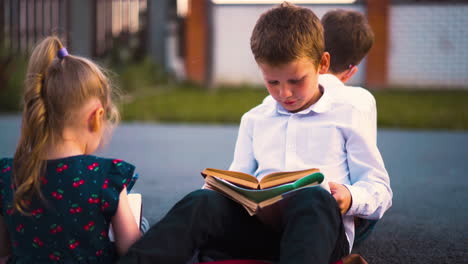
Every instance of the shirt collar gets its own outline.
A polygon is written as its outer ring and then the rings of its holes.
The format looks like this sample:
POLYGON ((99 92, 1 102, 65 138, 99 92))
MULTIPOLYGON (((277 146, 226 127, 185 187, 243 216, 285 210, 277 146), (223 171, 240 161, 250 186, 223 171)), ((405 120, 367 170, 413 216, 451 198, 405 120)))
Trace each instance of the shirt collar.
POLYGON ((333 74, 328 74, 320 74, 319 77, 319 83, 323 85, 330 86, 345 86, 343 82, 333 74))
POLYGON ((311 112, 319 113, 323 113, 327 111, 331 108, 332 100, 331 94, 330 93, 324 86, 320 85, 319 84, 319 88, 322 93, 322 95, 317 102, 316 102, 310 106, 308 108, 296 113, 292 113, 284 109, 279 103, 275 101, 276 103, 276 112, 280 114, 289 115, 295 115, 293 114, 302 115, 306 115, 310 113, 311 112))

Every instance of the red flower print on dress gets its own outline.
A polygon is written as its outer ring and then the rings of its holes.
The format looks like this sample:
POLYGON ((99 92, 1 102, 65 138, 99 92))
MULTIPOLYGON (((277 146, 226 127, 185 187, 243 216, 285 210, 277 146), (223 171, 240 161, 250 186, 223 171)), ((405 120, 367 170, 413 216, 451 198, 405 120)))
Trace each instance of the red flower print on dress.
POLYGON ((13 215, 14 211, 13 207, 10 205, 9 205, 6 210, 7 215, 13 215))
POLYGON ((42 208, 40 208, 32 210, 31 214, 36 218, 40 218, 42 215, 44 211, 42 208))
POLYGON ((102 240, 108 237, 108 231, 104 230, 100 232, 99 239, 102 240))
POLYGON ((24 224, 18 224, 15 229, 18 233, 24 233, 24 224))
POLYGON ((77 188, 85 183, 86 182, 82 179, 78 177, 77 177, 73 179, 73 184, 71 185, 75 188, 77 188))
POLYGON ((61 189, 57 189, 57 190, 52 192, 51 194, 54 198, 58 200, 62 200, 63 199, 63 195, 64 191, 61 189))
POLYGON ((49 230, 51 234, 56 234, 63 231, 63 229, 60 225, 54 224, 50 226, 50 230, 49 230))
POLYGON ((103 211, 109 207, 110 205, 110 203, 108 201, 104 200, 102 200, 101 205, 101 211, 103 211))
POLYGON ((68 169, 68 165, 63 163, 59 163, 57 168, 56 169, 57 172, 59 173, 67 169, 68 169))
POLYGON ((109 179, 106 178, 104 181, 103 186, 102 184, 102 189, 107 189, 108 187, 109 179))
POLYGON ((88 224, 87 223, 84 227, 84 230, 89 231, 94 231, 95 227, 95 225, 94 221, 89 221, 88 224))
POLYGON ((103 254, 103 250, 101 249, 97 251, 95 252, 97 253, 95 253, 97 257, 101 256, 103 254))
POLYGON ((92 164, 88 166, 88 169, 92 171, 98 171, 99 169, 99 164, 96 162, 92 163, 92 164))
POLYGON ((70 240, 69 243, 69 249, 73 250, 77 248, 80 244, 80 242, 74 239, 72 240, 70 240))
POLYGON ((120 159, 114 159, 112 162, 118 166, 121 166, 122 164, 122 160, 120 159))
POLYGON ((100 199, 97 194, 92 194, 91 197, 88 198, 88 203, 91 204, 96 204, 100 203, 100 199))
POLYGON ((42 178, 40 179, 42 184, 45 185, 49 182, 48 181, 47 178, 43 176, 44 177, 40 177, 42 178))
POLYGON ((49 255, 49 259, 55 261, 60 261, 61 257, 61 256, 60 252, 54 252, 50 254, 49 255))
POLYGON ((1 173, 5 173, 11 170, 11 166, 7 165, 4 165, 4 166, 1 171, 3 172, 1 173))
POLYGON ((34 237, 33 240, 32 246, 36 248, 38 248, 44 246, 44 242, 41 241, 38 237, 34 237))
POLYGON ((131 180, 130 178, 126 178, 128 179, 123 179, 122 182, 123 186, 126 187, 127 187, 129 183, 131 180))
POLYGON ((72 204, 71 208, 69 210, 70 214, 74 214, 83 212, 82 211, 82 208, 77 204, 72 204))

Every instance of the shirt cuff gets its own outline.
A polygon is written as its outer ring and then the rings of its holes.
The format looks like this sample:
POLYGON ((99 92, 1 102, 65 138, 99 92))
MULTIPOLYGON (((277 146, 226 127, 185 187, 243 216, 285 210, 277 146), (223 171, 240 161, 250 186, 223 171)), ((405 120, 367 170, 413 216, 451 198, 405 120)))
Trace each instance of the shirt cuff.
POLYGON ((352 201, 350 208, 348 210, 345 215, 353 216, 359 214, 359 205, 361 204, 362 200, 361 195, 360 197, 359 187, 357 187, 347 184, 343 184, 349 191, 351 193, 352 201))

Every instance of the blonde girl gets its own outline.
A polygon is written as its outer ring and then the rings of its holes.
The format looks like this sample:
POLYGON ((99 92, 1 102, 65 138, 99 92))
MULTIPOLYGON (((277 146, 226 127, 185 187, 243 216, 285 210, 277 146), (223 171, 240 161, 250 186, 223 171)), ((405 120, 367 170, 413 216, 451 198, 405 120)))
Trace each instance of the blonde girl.
POLYGON ((119 120, 119 115, 112 101, 112 89, 107 78, 96 64, 87 59, 69 54, 57 37, 52 36, 43 40, 33 51, 29 63, 25 83, 23 116, 20 139, 13 159, 9 158, 0 159, 0 263, 112 263, 118 255, 122 255, 141 236, 130 209, 127 198, 127 192, 133 185, 134 166, 121 160, 104 158, 91 155, 102 142, 105 135, 119 120), (109 242, 108 232, 110 223, 112 223, 116 243, 109 242))

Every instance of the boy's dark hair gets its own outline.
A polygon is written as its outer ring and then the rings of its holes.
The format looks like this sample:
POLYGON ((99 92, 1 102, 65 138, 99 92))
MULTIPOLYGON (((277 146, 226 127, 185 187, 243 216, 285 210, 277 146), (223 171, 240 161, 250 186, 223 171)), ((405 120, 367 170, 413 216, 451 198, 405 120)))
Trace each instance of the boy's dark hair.
POLYGON ((321 20, 324 28, 325 36, 325 50, 330 53, 331 60, 330 63, 330 71, 333 73, 339 73, 348 69, 351 65, 353 66, 358 65, 368 52, 374 43, 374 34, 364 15, 360 12, 347 10, 337 9, 326 13, 321 20))
POLYGON ((323 28, 320 21, 316 15, 309 9, 296 6, 287 2, 285 2, 271 9, 261 15, 254 28, 250 39, 251 49, 257 63, 265 63, 272 66, 279 66, 290 62, 296 59, 306 57, 312 59, 317 66, 320 61, 324 50, 324 45, 323 28))

